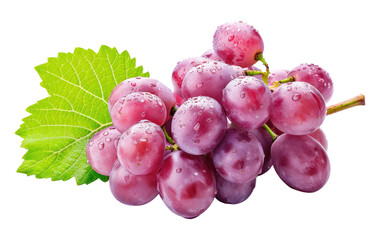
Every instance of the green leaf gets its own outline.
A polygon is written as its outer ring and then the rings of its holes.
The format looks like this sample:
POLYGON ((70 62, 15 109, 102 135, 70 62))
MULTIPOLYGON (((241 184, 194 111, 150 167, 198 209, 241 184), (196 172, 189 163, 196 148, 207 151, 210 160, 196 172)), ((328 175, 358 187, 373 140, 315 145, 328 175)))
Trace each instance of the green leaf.
POLYGON ((27 110, 31 115, 23 119, 23 123, 16 134, 24 138, 21 146, 29 151, 23 157, 24 161, 17 171, 29 175, 34 175, 38 178, 50 178, 55 181, 60 180, 66 181, 74 176, 78 185, 90 183, 98 179, 106 182, 109 178, 97 173, 87 164, 86 151, 87 143, 95 133, 112 124, 108 110, 107 101, 112 90, 117 84, 128 78, 140 76, 149 77, 149 73, 143 73, 142 66, 136 67, 135 58, 131 59, 127 50, 119 54, 117 50, 102 45, 98 53, 80 48, 76 48, 74 53, 59 53, 57 58, 49 58, 47 63, 40 65, 35 68, 42 80, 41 84, 48 92, 50 96, 27 108, 27 110))

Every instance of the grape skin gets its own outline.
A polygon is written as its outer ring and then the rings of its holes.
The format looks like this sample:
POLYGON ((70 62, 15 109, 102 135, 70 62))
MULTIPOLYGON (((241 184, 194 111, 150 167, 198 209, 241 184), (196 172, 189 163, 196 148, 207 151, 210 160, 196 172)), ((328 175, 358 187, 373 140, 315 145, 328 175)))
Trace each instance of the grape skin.
POLYGON ((167 112, 166 107, 163 101, 157 96, 147 92, 134 92, 124 97, 119 99, 117 103, 113 107, 110 113, 112 121, 115 127, 122 133, 133 125, 137 123, 142 119, 146 119, 160 126, 164 124, 166 120, 167 116, 167 112))
POLYGON ((264 82, 249 76, 241 76, 234 79, 223 89, 222 104, 226 112, 229 119, 237 126, 247 129, 252 129, 260 127, 268 120, 271 109, 272 99, 272 94, 271 92, 264 82))
POLYGON ((155 198, 158 194, 157 185, 157 172, 155 171, 149 174, 145 175, 135 175, 124 169, 118 160, 114 164, 110 174, 109 183, 110 189, 113 195, 116 199, 122 203, 133 206, 137 206, 145 204, 149 202, 155 198))
POLYGON ((195 155, 202 155, 212 151, 224 136, 225 130, 226 132, 227 120, 222 108, 218 102, 210 97, 201 96, 188 99, 185 103, 181 105, 175 114, 172 120, 171 132, 172 132, 173 139, 178 146, 185 152, 195 155))
POLYGON ((268 132, 263 127, 259 127, 261 128, 258 128, 250 130, 251 133, 258 139, 262 146, 264 153, 264 161, 262 169, 260 173, 259 172, 259 176, 265 173, 272 167, 271 152, 271 147, 273 143, 272 139, 268 132))
POLYGON ((313 137, 316 140, 323 146, 326 151, 328 148, 328 144, 325 133, 320 128, 315 131, 309 134, 309 136, 313 137))
POLYGON ((244 76, 244 70, 237 66, 230 66, 220 62, 216 62, 211 62, 205 63, 191 69, 186 75, 183 80, 182 87, 182 94, 185 100, 191 97, 203 96, 207 96, 213 98, 221 104, 222 98, 222 91, 227 84, 233 79, 239 76, 244 76))
POLYGON ((228 181, 221 176, 216 172, 215 171, 216 186, 217 190, 216 199, 220 201, 221 202, 229 204, 236 204, 240 203, 244 201, 250 196, 254 189, 256 185, 256 178, 251 181, 244 183, 233 183, 228 181))
POLYGON ((157 96, 163 101, 166 107, 167 113, 167 118, 169 118, 170 113, 171 109, 176 103, 175 97, 172 92, 167 86, 155 79, 144 77, 134 77, 136 78, 131 78, 124 81, 119 84, 114 88, 109 97, 108 106, 109 111, 111 114, 111 110, 116 103, 119 99, 126 96, 131 93, 136 92, 148 92, 157 96))
POLYGON ((326 115, 326 110, 325 101, 320 93, 310 84, 303 82, 288 82, 290 83, 283 84, 274 91, 272 95, 272 107, 270 115, 270 120, 276 128, 285 133, 296 135, 303 135, 311 133, 318 129, 324 120, 326 115))
POLYGON ((204 63, 211 61, 207 58, 201 57, 191 57, 178 62, 172 73, 172 81, 174 89, 174 93, 182 97, 181 87, 185 76, 191 68, 198 66, 204 63))
POLYGON ((209 59, 213 61, 222 61, 218 56, 213 49, 210 49, 206 51, 201 55, 201 57, 209 59))
POLYGON ((226 63, 232 65, 236 65, 244 68, 249 67, 256 63, 255 59, 256 55, 264 51, 264 44, 262 39, 257 30, 251 26, 245 23, 241 22, 236 22, 234 23, 227 23, 222 25, 218 27, 214 35, 213 40, 213 48, 217 55, 226 63))
POLYGON ((288 78, 289 71, 287 70, 276 70, 272 72, 268 77, 268 86, 272 86, 274 82, 286 79, 287 78, 288 78))
POLYGON ((168 208, 176 214, 185 218, 195 218, 205 211, 211 204, 216 194, 216 184, 213 171, 205 161, 207 161, 201 156, 196 156, 188 154, 182 151, 177 151, 168 155, 163 161, 159 168, 157 177, 158 179, 158 190, 163 201, 168 208))
POLYGON ((333 92, 333 84, 332 80, 329 75, 325 70, 318 66, 313 64, 301 64, 301 65, 291 70, 289 74, 288 73, 288 77, 293 76, 295 79, 295 81, 307 82, 308 83, 315 87, 322 95, 326 102, 328 102, 332 96, 333 92))
POLYGON ((102 175, 109 176, 111 170, 114 163, 117 159, 117 151, 115 143, 119 138, 121 134, 113 125, 104 129, 96 133, 91 139, 88 143, 86 150, 87 159, 93 170, 102 175))
POLYGON ((330 163, 326 151, 320 143, 308 135, 295 136, 295 135, 282 134, 273 144, 271 150, 272 162, 278 176, 290 187, 296 190, 307 192, 315 192, 322 188, 329 178, 330 170, 330 163))
POLYGON ((164 156, 166 140, 161 127, 147 120, 142 120, 125 131, 121 136, 119 142, 117 151, 119 160, 123 168, 135 175, 143 175, 156 171, 164 156))
POLYGON ((254 134, 247 130, 234 127, 232 127, 227 130, 223 139, 213 151, 213 162, 217 172, 228 181, 235 183, 243 183, 248 182, 256 178, 261 171, 264 161, 264 152, 261 144, 254 134))

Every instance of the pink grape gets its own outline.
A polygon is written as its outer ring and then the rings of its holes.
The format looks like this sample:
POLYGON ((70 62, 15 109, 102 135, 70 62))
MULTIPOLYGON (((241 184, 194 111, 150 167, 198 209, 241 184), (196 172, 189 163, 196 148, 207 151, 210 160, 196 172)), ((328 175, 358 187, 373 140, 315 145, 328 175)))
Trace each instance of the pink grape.
POLYGON ((323 146, 326 151, 328 148, 328 144, 325 133, 320 128, 315 131, 309 134, 309 136, 313 137, 316 140, 323 146))
POLYGON ((227 130, 223 139, 213 151, 213 161, 217 172, 228 181, 235 183, 243 183, 248 182, 256 178, 261 171, 264 161, 264 152, 261 144, 254 134, 247 130, 234 127, 232 127, 227 130))
POLYGON ((264 46, 263 41, 257 30, 251 26, 246 23, 240 22, 236 22, 234 23, 227 23, 222 25, 218 27, 214 35, 213 40, 213 48, 216 53, 219 57, 221 59, 228 64, 233 65, 237 65, 241 67, 249 67, 256 63, 255 59, 256 55, 264 51, 264 46))
POLYGON ((204 63, 210 62, 210 60, 206 58, 202 57, 191 57, 178 62, 172 73, 172 81, 174 89, 174 93, 181 97, 182 97, 181 87, 185 76, 191 68, 198 66, 204 63))
POLYGON ((218 56, 213 49, 210 49, 208 50, 201 55, 201 57, 209 59, 213 61, 222 61, 218 56))
POLYGON ((294 135, 303 135, 311 133, 318 129, 324 120, 326 115, 326 110, 325 101, 319 91, 309 84, 304 82, 288 82, 290 83, 283 84, 274 91, 272 97, 273 97, 272 108, 270 115, 270 119, 276 128, 286 133, 294 135))
POLYGON ((157 184, 156 171, 146 175, 135 175, 124 169, 121 165, 119 161, 116 161, 111 171, 109 181, 109 185, 112 193, 116 199, 122 203, 129 205, 136 206, 145 204, 149 202, 155 198, 158 194, 157 188, 157 184))
POLYGON ((166 140, 161 127, 147 120, 143 120, 127 129, 121 136, 119 142, 117 151, 119 160, 123 168, 136 175, 144 175, 156 171, 164 156, 166 140))
POLYGON ((182 151, 175 151, 167 156, 163 161, 158 171, 158 189, 161 197, 167 207, 176 214, 185 218, 193 218, 198 216, 208 208, 212 202, 216 194, 216 185, 213 170, 208 165, 202 156, 196 156, 188 154, 182 151))
POLYGON ((333 93, 333 83, 331 78, 327 72, 325 70, 318 66, 313 64, 301 64, 301 65, 291 70, 289 74, 288 73, 288 77, 293 76, 295 79, 295 81, 307 82, 308 83, 315 87, 322 95, 327 103, 330 99, 333 93))
POLYGON ((272 86, 274 82, 286 79, 287 78, 288 78, 289 71, 287 70, 277 70, 270 73, 270 75, 268 77, 268 86, 272 86))
POLYGON ((185 103, 181 105, 173 117, 171 130, 174 142, 184 151, 194 155, 202 155, 212 151, 224 136, 227 124, 227 120, 223 110, 219 103, 210 97, 201 96, 188 99, 185 103))
POLYGON ((272 146, 271 151, 272 160, 274 168, 279 177, 290 187, 297 190, 305 192, 314 192, 322 188, 329 178, 330 170, 330 163, 326 151, 318 141, 307 135, 296 136, 292 135, 284 134, 276 139, 272 146))
POLYGON ((156 124, 161 126, 165 123, 167 116, 167 112, 166 107, 163 101, 157 96, 147 92, 134 92, 119 99, 115 104, 112 109, 110 113, 112 121, 115 127, 122 133, 133 125, 137 123, 142 119, 146 119, 156 124))
POLYGON ((109 98, 108 105, 109 111, 111 114, 111 110, 116 103, 119 99, 126 96, 131 93, 136 92, 148 92, 157 96, 164 102, 167 112, 167 118, 169 118, 170 113, 171 109, 176 103, 175 97, 170 89, 165 85, 157 80, 151 78, 141 77, 134 77, 136 78, 131 78, 124 81, 117 85, 113 90, 109 98))
POLYGON ((258 139, 261 144, 265 155, 264 160, 263 166, 261 171, 259 174, 259 176, 265 173, 272 167, 271 154, 271 147, 273 142, 271 137, 267 131, 262 127, 260 127, 249 131, 258 139))
POLYGON ((244 183, 233 183, 228 181, 221 176, 216 171, 215 175, 217 192, 216 199, 224 203, 231 204, 236 204, 240 203, 244 201, 250 196, 254 189, 256 185, 256 179, 254 179, 248 182, 244 183))
POLYGON ((191 69, 189 71, 184 78, 182 86, 182 94, 185 100, 192 97, 203 96, 207 96, 213 98, 221 104, 222 96, 222 91, 227 84, 233 79, 239 76, 244 76, 244 70, 237 66, 230 66, 223 63, 214 61, 214 62, 205 63, 191 69))
POLYGON ((100 174, 107 176, 109 176, 111 170, 114 163, 117 159, 117 151, 115 142, 118 141, 121 134, 113 125, 104 129, 96 133, 91 139, 88 143, 86 150, 86 154, 87 156, 88 162, 95 171, 100 174))
POLYGON ((264 82, 249 76, 241 76, 228 83, 226 87, 223 89, 222 104, 226 112, 229 119, 237 126, 247 129, 253 129, 262 126, 268 120, 271 109, 272 99, 272 93, 264 82))

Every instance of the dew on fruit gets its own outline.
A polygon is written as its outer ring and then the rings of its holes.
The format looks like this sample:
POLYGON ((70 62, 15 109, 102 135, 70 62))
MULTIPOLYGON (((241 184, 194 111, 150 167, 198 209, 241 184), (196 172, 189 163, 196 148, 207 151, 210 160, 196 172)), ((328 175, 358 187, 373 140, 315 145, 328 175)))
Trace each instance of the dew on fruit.
POLYGON ((105 145, 104 142, 99 142, 98 146, 97 146, 99 150, 103 150, 105 145))
POLYGON ((301 94, 297 93, 293 95, 292 100, 297 101, 301 98, 301 94))

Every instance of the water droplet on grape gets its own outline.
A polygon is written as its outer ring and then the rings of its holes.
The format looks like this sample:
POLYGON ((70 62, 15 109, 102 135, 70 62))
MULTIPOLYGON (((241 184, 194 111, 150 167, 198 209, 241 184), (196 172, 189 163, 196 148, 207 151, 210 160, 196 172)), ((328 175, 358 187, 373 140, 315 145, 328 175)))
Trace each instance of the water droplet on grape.
POLYGON ((212 73, 216 73, 216 69, 210 69, 211 74, 212 73))
POLYGON ((104 145, 106 145, 102 142, 101 141, 98 145, 98 149, 100 150, 104 149, 104 145))
POLYGON ((149 140, 145 137, 141 137, 143 138, 140 138, 140 142, 147 142, 149 140))
POLYGON ((293 95, 292 100, 297 101, 301 98, 301 94, 297 93, 293 95))
POLYGON ((104 137, 105 136, 109 135, 109 132, 105 131, 106 132, 103 132, 104 137))
POLYGON ((142 118, 145 118, 146 117, 146 113, 144 112, 142 112, 141 115, 142 118))
POLYGON ((161 108, 163 105, 164 104, 160 101, 157 101, 158 104, 161 108))
POLYGON ((287 86, 287 90, 290 91, 292 90, 292 87, 291 86, 287 86))
POLYGON ((245 92, 241 92, 240 95, 241 98, 245 98, 245 92))
POLYGON ((196 131, 199 130, 200 126, 200 124, 198 123, 196 123, 193 129, 196 131))
POLYGON ((105 140, 107 141, 105 142, 111 142, 111 138, 109 137, 108 136, 105 140))
POLYGON ((196 86, 198 87, 196 88, 200 88, 203 87, 203 82, 198 82, 196 86))
POLYGON ((205 121, 210 122, 212 121, 212 118, 209 118, 205 121))
POLYGON ((143 103, 145 102, 144 99, 141 99, 140 102, 143 103))
POLYGON ((132 81, 131 86, 135 87, 136 85, 137 84, 133 82, 132 81))
POLYGON ((182 172, 182 168, 177 168, 176 171, 176 173, 181 173, 182 172))
POLYGON ((117 110, 120 115, 122 111, 122 107, 119 107, 117 110))
POLYGON ((93 141, 90 141, 89 144, 91 147, 93 145, 93 141))

